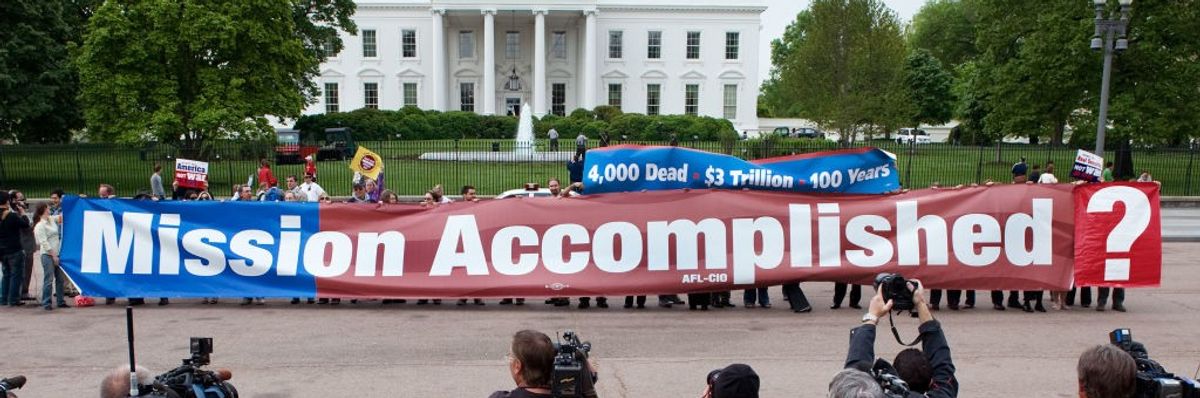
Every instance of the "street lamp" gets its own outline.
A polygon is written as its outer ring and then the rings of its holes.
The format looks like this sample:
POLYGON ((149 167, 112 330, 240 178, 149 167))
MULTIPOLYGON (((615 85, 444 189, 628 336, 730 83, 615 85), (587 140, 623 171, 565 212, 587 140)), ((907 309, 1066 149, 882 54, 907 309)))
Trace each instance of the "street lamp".
POLYGON ((1119 0, 1120 8, 1120 15, 1118 20, 1114 12, 1113 19, 1106 19, 1104 13, 1107 0, 1094 0, 1095 12, 1095 32, 1091 40, 1091 49, 1103 52, 1104 56, 1102 78, 1102 82, 1098 120, 1096 143, 1096 154, 1103 157, 1105 135, 1107 126, 1107 119, 1111 66, 1114 53, 1123 51, 1128 48, 1128 42, 1126 38, 1126 31, 1132 6, 1132 0, 1119 0))

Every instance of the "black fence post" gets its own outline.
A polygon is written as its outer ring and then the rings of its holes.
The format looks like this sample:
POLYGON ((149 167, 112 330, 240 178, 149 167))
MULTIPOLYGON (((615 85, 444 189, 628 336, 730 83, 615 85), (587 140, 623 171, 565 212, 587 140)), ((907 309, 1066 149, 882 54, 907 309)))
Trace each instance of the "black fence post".
POLYGON ((84 191, 83 178, 81 164, 81 160, 80 145, 77 141, 74 146, 75 150, 75 156, 77 172, 77 193, 83 193, 84 191))
POLYGON ((913 189, 910 179, 912 170, 912 163, 915 152, 916 141, 915 136, 909 142, 909 153, 905 173, 905 180, 903 186, 908 189, 913 189))
POLYGON ((982 170, 983 164, 984 150, 986 146, 981 144, 982 143, 977 143, 979 150, 978 152, 977 169, 975 184, 982 184, 982 170))
POLYGON ((7 182, 6 171, 4 167, 3 156, 3 145, 0 145, 0 186, 7 186, 6 184, 7 182))
POLYGON ((1187 170, 1187 176, 1185 182, 1185 196, 1191 196, 1191 187, 1193 171, 1193 164, 1196 151, 1196 147, 1195 143, 1189 143, 1189 160, 1187 170))

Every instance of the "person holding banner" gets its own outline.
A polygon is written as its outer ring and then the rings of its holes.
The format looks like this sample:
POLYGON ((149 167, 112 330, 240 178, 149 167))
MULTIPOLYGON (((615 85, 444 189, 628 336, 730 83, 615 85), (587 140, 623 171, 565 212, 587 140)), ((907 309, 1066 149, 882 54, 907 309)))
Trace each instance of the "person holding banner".
MULTIPOLYGON (((833 304, 830 308, 835 310, 840 308, 843 299, 846 295, 847 283, 835 282, 835 286, 833 300, 833 304)), ((849 300, 849 308, 861 309, 861 285, 850 285, 849 300)))
POLYGON ((64 298, 64 286, 65 276, 60 266, 59 257, 61 246, 61 238, 60 227, 48 210, 48 205, 42 204, 34 211, 34 217, 37 221, 34 232, 41 255, 41 262, 43 270, 43 284, 41 302, 44 309, 48 311, 52 310, 51 303, 52 292, 59 308, 70 308, 64 298))

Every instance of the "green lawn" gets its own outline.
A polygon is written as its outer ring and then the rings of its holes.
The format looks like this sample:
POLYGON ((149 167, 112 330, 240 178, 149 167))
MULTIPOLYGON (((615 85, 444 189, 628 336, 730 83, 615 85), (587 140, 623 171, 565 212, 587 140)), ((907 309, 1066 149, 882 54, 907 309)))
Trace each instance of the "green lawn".
MULTIPOLYGON (((149 178, 155 155, 145 154, 135 148, 80 146, 22 146, 0 146, 0 185, 25 190, 31 197, 41 197, 52 188, 61 187, 70 192, 94 193, 97 185, 102 182, 114 185, 121 196, 128 196, 149 188, 149 178)), ((567 171, 562 163, 505 163, 422 161, 416 159, 423 152, 486 151, 491 149, 492 140, 421 141, 359 142, 386 158, 386 187, 404 195, 419 195, 436 184, 445 184, 448 193, 457 193, 457 188, 465 184, 475 185, 482 195, 491 195, 532 182, 544 183, 550 177, 567 178, 567 171)), ((918 189, 937 181, 943 185, 967 184, 982 180, 1009 181, 1009 167, 1022 155, 1032 164, 1053 160, 1057 165, 1056 176, 1067 182, 1075 151, 1071 149, 1050 149, 1044 146, 1008 145, 1003 148, 998 162, 995 147, 961 147, 939 144, 918 146, 910 155, 911 147, 876 141, 877 146, 896 154, 901 182, 918 189)), ((1193 184, 1188 184, 1189 171, 1192 154, 1185 150, 1134 153, 1134 163, 1137 169, 1150 169, 1163 184, 1164 195, 1190 195, 1200 191, 1200 176, 1192 175, 1193 184)), ((210 185, 215 194, 226 195, 233 183, 243 183, 258 168, 255 160, 210 159, 210 185)), ((349 194, 351 172, 346 161, 323 161, 318 164, 320 184, 335 196, 349 194)), ((780 155, 827 150, 830 144, 797 141, 778 144, 768 152, 739 141, 732 151, 734 155, 748 158, 767 154, 780 155)), ((281 181, 288 174, 302 174, 304 165, 274 165, 274 173, 281 181)), ((681 146, 693 147, 716 152, 724 152, 717 142, 680 142, 681 146)), ((164 155, 158 160, 168 169, 163 179, 169 184, 173 162, 164 155)), ((573 140, 561 140, 561 149, 573 150, 573 140)), ((501 151, 511 151, 512 140, 502 140, 501 151)), ((542 139, 537 145, 543 151, 548 144, 542 139)))

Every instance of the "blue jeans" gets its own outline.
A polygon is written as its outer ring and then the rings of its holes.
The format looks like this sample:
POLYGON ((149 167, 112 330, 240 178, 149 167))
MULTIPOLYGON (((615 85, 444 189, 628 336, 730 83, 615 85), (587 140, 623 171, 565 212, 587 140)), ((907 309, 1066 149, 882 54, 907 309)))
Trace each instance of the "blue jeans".
POLYGON ((44 273, 41 299, 42 307, 51 308, 51 290, 53 282, 54 296, 59 307, 61 307, 65 304, 64 295, 64 284, 65 276, 61 268, 49 254, 42 254, 41 257, 43 272, 44 273))
POLYGON ((20 302, 20 295, 21 287, 24 281, 25 254, 22 250, 6 255, 1 259, 3 263, 3 280, 0 284, 0 305, 14 305, 20 302))
POLYGON ((757 301, 759 305, 765 306, 770 304, 769 296, 767 292, 769 288, 763 287, 764 288, 750 289, 744 289, 744 302, 747 306, 755 304, 757 295, 757 301))

